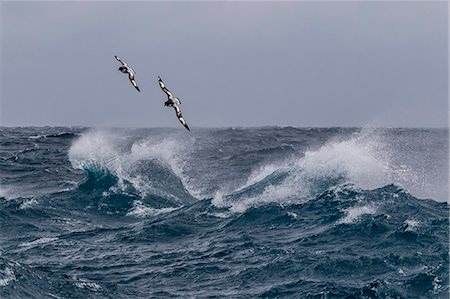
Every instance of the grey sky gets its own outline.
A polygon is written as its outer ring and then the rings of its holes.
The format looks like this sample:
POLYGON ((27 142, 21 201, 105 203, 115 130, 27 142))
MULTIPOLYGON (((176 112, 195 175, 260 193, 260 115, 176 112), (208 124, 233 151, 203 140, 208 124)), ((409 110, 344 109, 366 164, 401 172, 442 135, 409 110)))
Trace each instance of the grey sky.
POLYGON ((448 3, 443 2, 201 2, 5 2, 1 4, 2 70, 1 125, 12 126, 45 125, 120 126, 143 127, 172 127, 179 126, 172 109, 163 107, 165 97, 157 84, 157 75, 161 76, 170 90, 181 99, 183 113, 190 126, 261 126, 268 125, 291 126, 448 126, 448 3), (125 75, 117 71, 119 65, 113 55, 121 57, 137 72, 136 79, 142 94, 133 88, 125 75))

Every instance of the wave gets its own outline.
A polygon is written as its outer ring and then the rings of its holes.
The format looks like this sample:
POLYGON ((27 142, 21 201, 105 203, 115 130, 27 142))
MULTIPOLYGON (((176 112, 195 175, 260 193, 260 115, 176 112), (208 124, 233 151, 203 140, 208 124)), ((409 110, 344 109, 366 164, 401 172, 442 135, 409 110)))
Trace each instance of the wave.
POLYGON ((0 290, 2 295, 6 298, 90 298, 95 294, 102 297, 102 287, 95 283, 76 277, 67 277, 60 275, 50 274, 51 272, 34 268, 21 263, 0 257, 0 290))
POLYGON ((319 148, 306 151, 302 154, 279 163, 270 163, 256 169, 242 186, 232 191, 218 191, 212 201, 218 207, 226 207, 235 212, 242 212, 249 208, 269 203, 287 204, 302 203, 315 197, 319 194, 337 186, 350 185, 358 189, 368 190, 394 184, 404 188, 405 183, 417 181, 417 176, 412 170, 401 167, 392 162, 390 150, 386 145, 370 132, 364 131, 353 135, 350 139, 340 140, 331 140, 319 148))
POLYGON ((177 157, 187 148, 174 139, 166 139, 158 140, 152 139, 130 140, 127 136, 107 131, 92 130, 87 132, 74 141, 69 151, 69 159, 73 168, 83 170, 85 177, 84 181, 80 184, 79 189, 97 190, 95 194, 100 194, 110 200, 117 197, 117 202, 121 202, 120 197, 124 197, 122 201, 128 201, 127 207, 129 215, 142 215, 136 210, 171 208, 194 202, 196 198, 192 196, 183 172, 182 160, 177 157))
MULTIPOLYGON (((240 186, 228 189, 224 183, 215 194, 211 195, 213 204, 220 208, 228 208, 233 212, 243 212, 249 208, 271 203, 284 204, 303 203, 332 188, 345 185, 350 185, 357 189, 368 190, 394 184, 406 190, 406 186, 416 185, 418 175, 409 168, 394 162, 391 148, 377 135, 371 130, 363 130, 343 139, 333 139, 319 147, 294 154, 293 146, 270 147, 269 150, 281 151, 285 148, 289 149, 286 158, 280 162, 270 162, 257 167, 240 186)), ((193 187, 192 180, 186 173, 185 169, 193 169, 191 157, 194 140, 176 135, 168 134, 134 137, 128 132, 124 134, 107 130, 91 130, 86 132, 72 143, 69 152, 69 158, 73 168, 85 171, 85 180, 79 188, 101 189, 102 195, 111 196, 124 195, 130 207, 129 215, 155 215, 152 209, 179 207, 205 197, 200 190, 206 186, 193 187)), ((265 156, 267 153, 249 150, 245 153, 265 156)), ((199 170, 196 175, 203 175, 199 170)), ((202 181, 196 178, 197 183, 202 181)))
MULTIPOLYGON (((438 236, 444 242, 448 235, 445 230, 449 221, 447 217, 448 209, 447 203, 438 203, 432 200, 419 200, 400 187, 394 185, 390 185, 370 190, 359 190, 350 185, 334 187, 304 202, 296 202, 279 204, 275 201, 269 203, 251 206, 239 213, 233 213, 226 225, 227 229, 233 229, 244 228, 249 230, 286 227, 291 229, 298 226, 302 233, 296 230, 294 234, 282 236, 289 242, 306 242, 314 239, 315 244, 325 244, 336 238, 342 240, 352 235, 380 237, 379 242, 370 243, 377 248, 388 248, 406 242, 419 239, 431 243, 430 236, 438 236)), ((223 209, 210 212, 222 213, 223 209)), ((217 207, 212 200, 212 207, 217 207)))
MULTIPOLYGON (((207 261, 227 263, 236 260, 240 263, 248 257, 249 263, 238 272, 223 280, 233 284, 240 281, 263 284, 275 273, 282 273, 288 277, 305 277, 311 281, 292 281, 288 294, 283 282, 269 279, 270 289, 252 296, 298 294, 305 294, 305 289, 311 288, 311 296, 323 290, 332 297, 359 297, 365 294, 369 297, 424 297, 443 296, 448 290, 448 218, 448 205, 430 200, 419 200, 398 186, 390 185, 370 190, 359 190, 349 184, 332 188, 303 203, 278 204, 274 202, 250 207, 241 213, 226 214, 227 210, 218 208, 205 200, 147 220, 135 230, 120 233, 119 239, 124 242, 138 243, 185 242, 198 244, 195 260, 207 261), (322 284, 317 288, 312 277, 319 277, 322 284), (354 273, 364 278, 353 281, 354 273)), ((166 275, 175 275, 186 268, 182 267, 166 275)))
POLYGON ((22 243, 17 246, 21 247, 32 248, 36 246, 41 246, 47 243, 52 242, 58 240, 58 238, 56 237, 43 237, 33 241, 27 242, 22 243))
POLYGON ((353 223, 364 215, 372 215, 376 213, 377 209, 374 205, 370 204, 366 205, 360 206, 354 206, 344 210, 346 214, 343 218, 336 222, 336 224, 348 224, 353 223))
POLYGON ((79 136, 79 134, 70 132, 58 132, 60 133, 46 134, 36 135, 32 135, 27 138, 32 139, 38 139, 55 138, 72 138, 78 136, 79 136))

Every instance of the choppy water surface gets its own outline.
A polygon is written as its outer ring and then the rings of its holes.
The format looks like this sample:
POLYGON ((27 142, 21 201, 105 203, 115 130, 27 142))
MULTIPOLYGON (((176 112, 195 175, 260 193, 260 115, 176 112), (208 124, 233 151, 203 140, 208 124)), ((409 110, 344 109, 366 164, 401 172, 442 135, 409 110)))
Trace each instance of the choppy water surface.
POLYGON ((191 133, 178 129, 0 128, 0 298, 224 298, 449 298, 448 129, 386 129, 298 128, 198 129, 191 133))

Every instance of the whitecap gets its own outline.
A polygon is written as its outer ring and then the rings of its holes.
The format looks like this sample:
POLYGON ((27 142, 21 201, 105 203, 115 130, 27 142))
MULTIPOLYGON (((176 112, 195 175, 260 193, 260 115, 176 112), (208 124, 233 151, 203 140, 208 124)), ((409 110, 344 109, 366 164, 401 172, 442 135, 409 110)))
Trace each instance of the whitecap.
POLYGON ((31 199, 25 200, 22 202, 19 208, 22 209, 27 209, 31 207, 36 205, 39 202, 36 199, 32 198, 31 199))
POLYGON ((74 279, 76 282, 74 284, 75 286, 81 289, 86 289, 91 291, 96 292, 102 289, 102 287, 96 283, 88 281, 88 280, 77 278, 79 277, 74 277, 74 279))
POLYGON ((74 141, 69 150, 69 159, 74 169, 84 169, 86 166, 93 165, 97 168, 106 170, 118 178, 118 182, 117 187, 124 191, 126 187, 125 181, 131 183, 134 188, 144 197, 149 194, 156 194, 164 197, 168 197, 177 201, 182 200, 171 194, 166 194, 164 190, 155 185, 151 176, 147 173, 142 173, 142 162, 147 161, 154 161, 166 167, 174 173, 181 182, 190 195, 196 197, 198 191, 191 186, 189 177, 185 175, 184 168, 186 161, 190 154, 190 139, 179 139, 169 136, 162 138, 155 136, 150 136, 143 139, 134 141, 130 144, 128 137, 124 136, 119 133, 106 130, 90 130, 74 141))
POLYGON ((287 212, 287 215, 294 219, 298 219, 299 215, 297 213, 293 212, 287 212))
POLYGON ((44 135, 34 135, 32 136, 27 137, 30 139, 38 139, 45 138, 48 136, 44 135))
POLYGON ((143 217, 154 216, 171 212, 178 209, 179 208, 163 208, 157 209, 146 206, 143 202, 138 200, 134 202, 133 208, 128 211, 126 215, 129 216, 143 217))
POLYGON ((8 285, 11 281, 15 281, 16 279, 16 277, 12 269, 8 267, 7 266, 4 270, 0 270, 0 287, 4 287, 8 285))
POLYGON ((405 232, 409 232, 416 231, 419 225, 419 221, 418 221, 414 219, 408 219, 404 221, 404 228, 405 232))
POLYGON ((214 217, 223 219, 230 218, 231 216, 231 214, 226 212, 216 212, 212 213, 208 213, 208 215, 210 215, 214 217))
POLYGON ((364 215, 370 214, 374 214, 377 212, 377 208, 375 206, 371 205, 367 205, 365 206, 358 206, 349 208, 344 210, 345 214, 347 214, 343 218, 336 222, 336 224, 350 224, 355 222, 359 219, 364 215))
POLYGON ((56 237, 43 237, 30 242, 24 242, 20 244, 19 243, 19 247, 30 247, 30 248, 38 246, 51 242, 58 240, 58 238, 56 237))
POLYGON ((414 180, 414 175, 410 173, 410 169, 405 166, 399 168, 393 165, 390 158, 391 154, 386 144, 371 131, 364 131, 353 134, 350 138, 343 140, 331 140, 319 148, 306 151, 303 155, 290 158, 284 161, 260 166, 254 170, 243 185, 231 192, 225 194, 216 194, 211 202, 218 207, 228 207, 234 212, 242 212, 249 208, 271 203, 280 204, 301 204, 308 200, 312 199, 329 188, 343 185, 365 190, 379 188, 393 183, 399 185, 410 177, 414 180), (260 192, 246 192, 237 200, 233 195, 247 188, 252 188, 259 184, 260 192), (277 176, 282 179, 271 180, 270 176, 277 176), (267 179, 267 185, 261 187, 261 183, 267 179))

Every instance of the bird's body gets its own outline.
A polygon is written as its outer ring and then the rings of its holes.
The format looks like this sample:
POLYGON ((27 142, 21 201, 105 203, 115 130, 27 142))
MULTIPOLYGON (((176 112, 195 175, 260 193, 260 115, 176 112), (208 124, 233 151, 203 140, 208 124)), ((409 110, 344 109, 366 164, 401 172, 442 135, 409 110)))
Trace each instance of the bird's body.
POLYGON ((117 56, 115 56, 116 60, 118 60, 122 65, 118 70, 125 74, 128 74, 128 77, 132 85, 140 92, 140 90, 135 80, 135 76, 136 72, 123 61, 117 56))
POLYGON ((159 79, 159 84, 163 92, 167 95, 168 99, 164 104, 164 105, 169 107, 173 107, 176 113, 176 115, 181 124, 188 130, 190 131, 190 129, 183 117, 181 111, 180 106, 181 102, 178 98, 174 97, 172 93, 169 91, 160 77, 158 77, 159 79))

